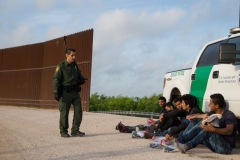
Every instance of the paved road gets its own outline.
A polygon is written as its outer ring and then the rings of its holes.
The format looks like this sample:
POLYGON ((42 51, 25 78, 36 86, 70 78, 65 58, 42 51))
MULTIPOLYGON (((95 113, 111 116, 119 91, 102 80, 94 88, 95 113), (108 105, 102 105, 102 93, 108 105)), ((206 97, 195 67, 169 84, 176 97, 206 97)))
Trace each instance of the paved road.
MULTIPOLYGON (((59 114, 59 110, 39 109, 22 107, 0 106, 0 160, 29 160, 44 160, 87 159, 93 159, 104 160, 117 159, 121 160, 130 159, 143 160, 166 159, 171 160, 175 159, 186 160, 198 159, 225 160, 240 160, 240 150, 239 135, 238 138, 238 144, 231 155, 224 155, 213 153, 208 149, 202 145, 201 145, 194 149, 190 150, 187 154, 175 153, 168 153, 164 152, 160 149, 153 149, 149 147, 150 140, 144 139, 135 139, 131 138, 131 134, 119 133, 115 128, 116 124, 120 121, 128 125, 144 124, 147 120, 144 118, 94 113, 84 112, 83 122, 80 130, 86 132, 86 137, 81 137, 61 138, 59 132, 58 126, 59 114)), ((70 113, 70 120, 72 120, 72 110, 70 113)))

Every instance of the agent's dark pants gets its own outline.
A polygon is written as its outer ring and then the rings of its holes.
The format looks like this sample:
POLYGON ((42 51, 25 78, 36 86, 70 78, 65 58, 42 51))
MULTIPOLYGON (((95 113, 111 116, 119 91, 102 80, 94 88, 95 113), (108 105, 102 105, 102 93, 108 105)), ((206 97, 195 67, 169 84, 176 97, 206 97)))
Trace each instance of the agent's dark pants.
POLYGON ((79 129, 82 119, 82 109, 81 100, 78 92, 73 91, 69 92, 69 93, 64 90, 62 94, 62 96, 59 101, 60 121, 59 119, 60 134, 68 133, 69 124, 68 119, 69 112, 71 105, 71 103, 74 107, 74 113, 73 120, 72 124, 71 133, 76 133, 80 130, 79 129))

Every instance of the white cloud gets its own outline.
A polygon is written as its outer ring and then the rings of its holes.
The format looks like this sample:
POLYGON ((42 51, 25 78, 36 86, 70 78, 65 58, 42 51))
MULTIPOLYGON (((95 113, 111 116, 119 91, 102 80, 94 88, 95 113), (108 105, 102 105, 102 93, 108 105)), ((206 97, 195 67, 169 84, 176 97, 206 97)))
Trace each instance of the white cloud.
POLYGON ((68 3, 72 6, 78 6, 88 8, 95 6, 99 6, 100 5, 101 6, 103 2, 98 0, 68 0, 68 3))
POLYGON ((190 20, 192 23, 196 21, 198 21, 205 18, 209 15, 210 10, 210 6, 209 2, 204 1, 200 1, 200 2, 192 6, 191 9, 190 20))
POLYGON ((46 30, 45 37, 46 39, 51 40, 49 39, 54 39, 58 37, 63 37, 64 35, 68 35, 66 34, 67 30, 66 26, 51 26, 46 30))
POLYGON ((34 38, 36 34, 34 32, 35 26, 36 25, 28 23, 30 24, 22 24, 14 28, 2 37, 4 40, 1 45, 1 48, 5 48, 17 46, 29 44, 36 43, 36 41, 32 41, 34 38))
POLYGON ((176 23, 184 16, 184 11, 176 8, 177 9, 172 9, 165 12, 159 11, 152 13, 141 12, 140 14, 132 12, 128 10, 116 10, 102 14, 95 22, 95 29, 96 27, 95 33, 94 50, 99 51, 103 47, 109 46, 109 44, 119 45, 128 41, 135 38, 152 38, 161 36, 164 32, 169 31, 174 28, 176 23))
POLYGON ((93 79, 92 83, 95 89, 101 88, 101 85, 107 85, 98 79, 99 75, 103 76, 105 82, 110 82, 104 90, 105 93, 109 93, 112 95, 134 95, 134 92, 137 96, 141 96, 147 93, 160 93, 162 87, 156 88, 155 84, 161 83, 158 77, 163 76, 164 72, 163 68, 169 64, 169 58, 159 53, 159 49, 164 44, 167 37, 166 36, 174 30, 185 15, 185 11, 181 9, 176 8, 163 11, 148 12, 144 11, 137 13, 126 9, 110 11, 103 14, 94 22, 95 29, 94 34, 93 66, 93 79), (144 88, 148 88, 148 91, 143 92, 144 88), (128 93, 124 93, 127 89, 128 93), (162 38, 163 44, 161 41, 162 38))
POLYGON ((58 0, 37 0, 33 1, 35 2, 38 9, 44 11, 49 9, 53 7, 57 1, 58 0))
POLYGON ((7 11, 13 11, 18 8, 22 6, 21 5, 22 1, 20 0, 21 1, 16 1, 13 3, 12 1, 6 0, 1 0, 0 3, 0 12, 2 13, 3 12, 8 13, 6 12, 10 13, 12 13, 7 11))

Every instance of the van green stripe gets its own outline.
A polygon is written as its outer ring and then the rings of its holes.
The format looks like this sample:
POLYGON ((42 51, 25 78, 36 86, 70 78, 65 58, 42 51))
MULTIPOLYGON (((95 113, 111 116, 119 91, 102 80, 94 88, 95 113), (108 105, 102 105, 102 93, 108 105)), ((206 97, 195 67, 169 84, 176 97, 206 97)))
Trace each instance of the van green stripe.
POLYGON ((207 66, 203 67, 200 67, 196 68, 195 75, 196 73, 196 79, 192 81, 190 93, 191 94, 197 97, 198 99, 199 108, 202 109, 202 107, 204 95, 205 94, 208 81, 210 73, 213 67, 214 66, 207 66))

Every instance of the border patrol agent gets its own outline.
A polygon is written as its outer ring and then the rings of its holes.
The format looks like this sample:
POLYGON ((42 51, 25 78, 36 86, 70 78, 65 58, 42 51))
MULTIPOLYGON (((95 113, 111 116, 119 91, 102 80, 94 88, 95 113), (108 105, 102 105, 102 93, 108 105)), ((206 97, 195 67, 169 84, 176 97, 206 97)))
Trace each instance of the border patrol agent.
POLYGON ((68 132, 69 125, 68 120, 69 111, 70 109, 72 103, 74 107, 74 113, 71 131, 71 135, 81 137, 85 135, 85 133, 79 131, 79 129, 82 119, 82 108, 80 96, 78 92, 82 91, 81 90, 81 84, 84 84, 86 79, 82 76, 77 64, 75 62, 76 55, 76 51, 74 49, 68 48, 70 49, 66 49, 65 53, 66 57, 66 60, 59 64, 56 69, 54 74, 53 83, 54 93, 54 97, 59 103, 60 119, 59 124, 61 137, 70 137, 69 133, 68 132))

